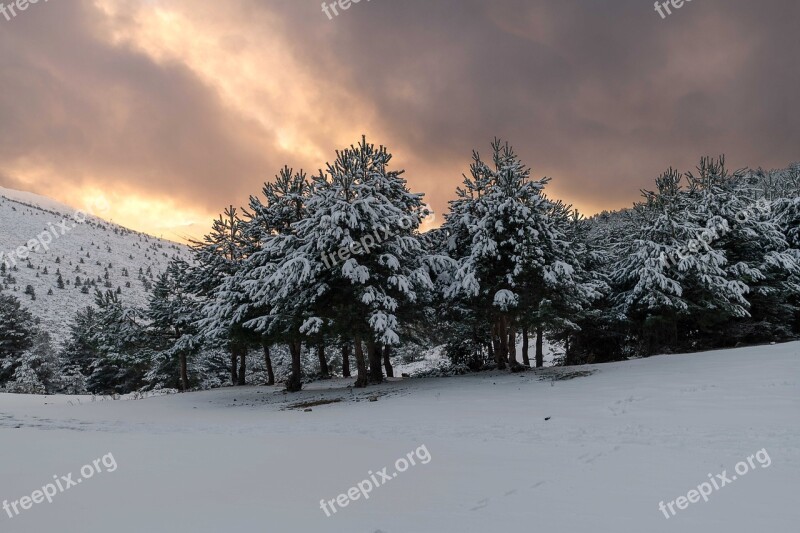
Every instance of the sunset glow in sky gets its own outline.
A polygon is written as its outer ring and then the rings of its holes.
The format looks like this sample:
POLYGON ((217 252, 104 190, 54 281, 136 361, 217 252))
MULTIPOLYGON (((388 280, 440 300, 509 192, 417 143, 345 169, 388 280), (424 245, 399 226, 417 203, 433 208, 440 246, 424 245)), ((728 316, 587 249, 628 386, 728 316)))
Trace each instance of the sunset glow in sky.
POLYGON ((123 225, 175 240, 202 236, 214 216, 229 204, 241 205, 285 164, 314 174, 340 149, 367 135, 369 141, 389 146, 414 191, 425 193, 439 220, 470 162, 471 149, 486 151, 494 135, 510 141, 536 175, 554 178, 547 192, 590 213, 629 205, 668 166, 691 170, 702 155, 727 154, 731 167, 781 167, 800 158, 800 108, 795 101, 800 90, 796 28, 800 4, 789 0, 698 0, 663 20, 645 0, 377 0, 355 4, 331 20, 321 11, 319 0, 50 0, 0 23, 0 185, 42 194, 78 207, 101 198, 109 204, 109 218, 123 225))

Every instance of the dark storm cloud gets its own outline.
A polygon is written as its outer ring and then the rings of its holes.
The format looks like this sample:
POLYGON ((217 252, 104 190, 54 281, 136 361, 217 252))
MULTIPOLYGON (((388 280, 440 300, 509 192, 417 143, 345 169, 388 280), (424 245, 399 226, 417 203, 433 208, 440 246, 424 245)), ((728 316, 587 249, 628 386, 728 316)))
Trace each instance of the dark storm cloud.
MULTIPOLYGON (((241 14, 241 28, 277 18, 279 26, 267 30, 285 42, 287 58, 300 65, 323 96, 298 113, 307 115, 297 126, 306 141, 328 155, 339 146, 317 123, 321 117, 334 117, 348 131, 378 132, 405 166, 414 189, 425 191, 439 213, 466 168, 472 148, 484 149, 495 134, 512 142, 536 174, 555 177, 553 189, 567 200, 591 209, 626 205, 668 165, 690 170, 702 155, 726 153, 732 166, 782 166, 800 158, 799 39, 795 36, 800 4, 787 0, 692 0, 663 21, 649 0, 363 0, 329 21, 317 0, 270 1, 242 0, 225 3, 224 9, 241 14), (347 117, 351 105, 364 113, 347 117)), ((230 111, 217 93, 179 60, 159 63, 141 51, 97 37, 110 26, 131 24, 101 14, 91 3, 51 2, 8 24, 0 20, 0 85, 0 171, 4 160, 57 161, 67 179, 79 180, 105 173, 111 181, 206 207, 240 202, 284 161, 314 169, 323 164, 279 149, 273 130, 230 111)), ((154 2, 183 11, 222 3, 154 2)), ((237 34, 225 34, 225 53, 237 61, 237 34)), ((309 90, 308 85, 286 77, 286 94, 309 90)), ((262 73, 266 78, 286 76, 279 69, 262 73)))
MULTIPOLYGON (((800 108, 798 104, 800 39, 795 35, 800 5, 792 1, 694 0, 663 21, 649 1, 572 0, 546 1, 413 1, 361 3, 329 22, 331 33, 314 32, 306 51, 309 61, 319 57, 319 49, 338 51, 326 67, 333 69, 337 60, 349 65, 347 83, 359 90, 381 110, 379 117, 420 157, 467 158, 469 147, 485 147, 494 133, 511 140, 534 168, 555 174, 561 192, 586 204, 596 194, 597 204, 618 205, 670 164, 690 169, 702 155, 726 152, 735 165, 778 166, 800 158, 800 108)), ((295 16, 300 19, 301 3, 294 3, 295 16)))

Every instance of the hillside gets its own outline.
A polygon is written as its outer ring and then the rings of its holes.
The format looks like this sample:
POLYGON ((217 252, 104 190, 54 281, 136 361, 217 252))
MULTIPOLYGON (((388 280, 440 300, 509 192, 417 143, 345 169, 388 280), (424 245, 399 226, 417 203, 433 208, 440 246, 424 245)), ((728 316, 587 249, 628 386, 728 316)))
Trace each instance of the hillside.
POLYGON ((286 395, 277 387, 228 388, 132 401, 84 397, 0 395, 0 437, 5 455, 15 460, 0 463, 4 499, 14 501, 44 485, 56 475, 79 474, 81 466, 112 453, 117 468, 97 475, 12 519, 0 510, 1 530, 22 533, 47 531, 78 523, 83 533, 161 531, 185 533, 267 531, 395 533, 576 532, 617 533, 795 531, 800 515, 795 502, 800 469, 800 342, 780 345, 651 358, 603 365, 546 369, 515 374, 492 372, 441 379, 405 379, 360 391, 347 388, 349 380, 318 381, 296 395, 286 395), (384 468, 393 473, 398 459, 425 446, 416 464, 328 518, 320 506, 320 499, 331 500, 384 468), (670 503, 724 470, 732 482, 666 520, 658 503, 670 503), (735 465, 762 450, 769 456, 735 481, 735 465))
POLYGON ((75 209, 38 195, 0 187, 0 254, 0 270, 3 290, 13 293, 37 317, 56 342, 63 340, 76 310, 93 303, 95 289, 118 291, 123 302, 134 305, 145 305, 148 298, 148 290, 154 278, 165 269, 172 256, 190 257, 188 247, 124 228, 96 216, 79 213, 75 209), (21 246, 29 249, 29 256, 21 260, 18 250, 21 246), (29 285, 33 288, 33 296, 24 292, 29 285), (59 272, 63 281, 63 288, 59 288, 59 272))

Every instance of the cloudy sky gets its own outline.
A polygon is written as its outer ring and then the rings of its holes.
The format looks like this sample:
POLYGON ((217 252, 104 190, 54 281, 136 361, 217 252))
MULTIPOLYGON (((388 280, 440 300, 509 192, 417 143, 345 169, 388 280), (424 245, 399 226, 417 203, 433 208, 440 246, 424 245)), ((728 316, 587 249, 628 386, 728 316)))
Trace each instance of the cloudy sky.
POLYGON ((48 0, 42 0, 8 20, 0 14, 0 185, 43 194, 78 207, 104 200, 110 207, 109 218, 131 227, 170 238, 202 235, 212 217, 228 204, 241 205, 285 164, 314 173, 340 148, 359 140, 362 133, 391 150, 414 191, 424 191, 435 212, 442 214, 469 163, 472 148, 485 151, 494 135, 511 141, 536 175, 554 178, 548 191, 588 213, 629 205, 669 165, 691 170, 702 155, 726 153, 731 166, 781 167, 800 159, 800 40, 797 35, 800 5, 796 0, 693 0, 663 20, 649 0, 364 0, 330 20, 317 0, 48 0))

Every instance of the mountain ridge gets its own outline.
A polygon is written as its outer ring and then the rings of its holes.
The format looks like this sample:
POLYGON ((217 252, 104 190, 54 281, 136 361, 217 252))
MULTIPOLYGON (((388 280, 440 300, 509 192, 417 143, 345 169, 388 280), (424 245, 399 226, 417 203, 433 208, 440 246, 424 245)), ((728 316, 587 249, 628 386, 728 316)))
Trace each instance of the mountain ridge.
POLYGON ((15 295, 57 343, 63 342, 69 332, 69 326, 76 311, 93 303, 95 290, 113 290, 127 305, 146 306, 153 281, 165 268, 172 257, 189 258, 190 250, 188 246, 131 229, 103 219, 97 214, 106 211, 108 206, 102 203, 80 210, 38 194, 0 187, 0 291, 15 295))

